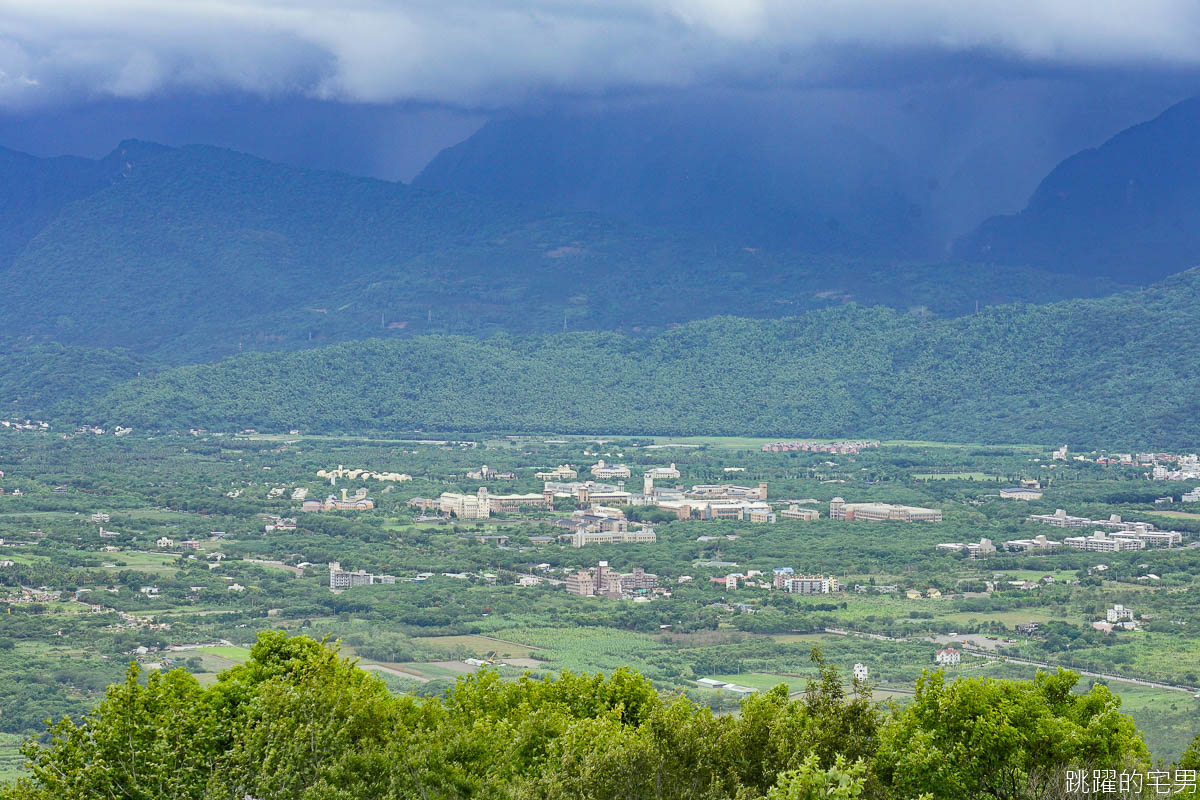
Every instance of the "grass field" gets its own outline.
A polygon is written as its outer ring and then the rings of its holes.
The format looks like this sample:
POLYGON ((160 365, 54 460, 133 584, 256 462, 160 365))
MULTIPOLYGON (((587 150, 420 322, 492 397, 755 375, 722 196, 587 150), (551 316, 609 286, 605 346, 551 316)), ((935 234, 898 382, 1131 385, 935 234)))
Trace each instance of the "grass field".
POLYGON ((430 679, 453 679, 471 670, 465 664, 461 670, 432 663, 407 662, 395 665, 406 672, 412 673, 430 679))
POLYGON ((179 556, 172 554, 165 554, 135 551, 104 554, 109 557, 105 562, 115 564, 115 567, 106 567, 110 571, 128 570, 158 575, 170 575, 178 572, 178 568, 172 565, 179 556))
POLYGON ((475 655, 480 656, 494 651, 500 658, 528 658, 537 648, 505 640, 476 635, 452 635, 454 636, 417 637, 413 640, 437 647, 445 647, 449 648, 460 647, 465 648, 475 655))
POLYGON ((1142 512, 1147 514, 1176 519, 1200 520, 1200 513, 1160 510, 1142 512))
POLYGON ((217 673, 243 663, 249 659, 250 655, 249 649, 235 646, 215 646, 182 652, 177 655, 183 658, 200 657, 205 673, 217 673))
POLYGON ((990 621, 999 621, 1011 629, 1015 625, 1033 621, 1043 623, 1053 620, 1063 620, 1076 624, 1082 624, 1086 621, 1074 614, 1065 614, 1056 610, 1037 608, 1026 608, 1007 611, 966 612, 956 612, 936 617, 940 621, 949 622, 953 624, 972 623, 980 623, 990 621))

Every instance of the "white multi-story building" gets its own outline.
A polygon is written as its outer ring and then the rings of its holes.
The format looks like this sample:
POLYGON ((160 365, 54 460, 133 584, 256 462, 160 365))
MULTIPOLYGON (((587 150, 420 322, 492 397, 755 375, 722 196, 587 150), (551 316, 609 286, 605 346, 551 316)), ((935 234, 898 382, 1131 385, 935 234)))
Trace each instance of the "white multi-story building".
POLYGON ((826 594, 835 593, 840 590, 839 582, 836 578, 819 575, 813 575, 788 577, 783 580, 783 589, 789 593, 806 594, 826 594))
POLYGON ((853 668, 853 678, 855 682, 862 684, 867 682, 868 678, 868 669, 863 663, 856 663, 853 668))
POLYGON ((949 647, 938 651, 935 655, 935 663, 939 666, 953 666, 961 663, 961 653, 955 648, 949 647))
POLYGON ((331 591, 342 591, 356 586, 380 584, 396 584, 396 577, 389 575, 375 575, 368 573, 364 570, 348 571, 341 568, 340 562, 329 562, 329 587, 331 591))
POLYGON ((1114 604, 1114 606, 1106 611, 1106 619, 1108 623, 1119 623, 1133 620, 1133 611, 1120 604, 1114 604))
POLYGON ((1053 514, 1046 514, 1030 515, 1026 521, 1051 525, 1057 527, 1086 527, 1092 524, 1092 520, 1084 517, 1076 517, 1067 515, 1064 509, 1057 509, 1053 514))
POLYGON ((1137 530, 1135 531, 1118 531, 1109 535, 1114 539, 1136 539, 1142 541, 1147 548, 1170 548, 1182 544, 1182 533, 1174 531, 1155 531, 1137 530))
POLYGON ((966 553, 968 557, 973 558, 990 555, 996 552, 996 548, 990 539, 982 538, 979 543, 963 543, 959 542, 941 543, 936 545, 936 549, 957 552, 962 552, 966 553))
POLYGON ((597 464, 591 467, 591 472, 594 477, 599 480, 605 480, 619 478, 631 478, 631 472, 629 468, 623 464, 613 465, 606 464, 605 460, 599 460, 597 464))
POLYGON ((1200 502, 1200 486, 1198 486, 1187 492, 1181 496, 1181 502, 1200 502))
POLYGON ((1146 548, 1146 543, 1138 537, 1109 537, 1102 531, 1096 531, 1090 536, 1082 536, 1068 537, 1064 539, 1064 544, 1069 547, 1090 552, 1118 552, 1128 550, 1140 550, 1146 548))
POLYGON ((1044 535, 1040 534, 1030 539, 1023 539, 1011 540, 1004 542, 1005 549, 1011 551, 1021 551, 1050 550, 1058 547, 1060 543, 1055 541, 1050 540, 1044 535))

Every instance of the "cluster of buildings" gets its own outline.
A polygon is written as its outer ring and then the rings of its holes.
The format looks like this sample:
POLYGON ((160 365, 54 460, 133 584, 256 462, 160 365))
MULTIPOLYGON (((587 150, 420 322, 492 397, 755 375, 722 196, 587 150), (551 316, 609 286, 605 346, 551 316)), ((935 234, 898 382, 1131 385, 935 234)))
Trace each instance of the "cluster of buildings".
POLYGON ((981 538, 978 543, 963 543, 959 542, 943 543, 936 545, 936 550, 965 553, 967 557, 972 559, 987 556, 995 553, 997 549, 989 538, 981 538))
POLYGON ((280 532, 285 531, 293 531, 297 529, 297 520, 294 518, 289 518, 273 515, 267 515, 265 518, 264 533, 280 532))
POLYGON ((563 464, 556 467, 552 470, 540 471, 535 474, 535 479, 542 481, 570 481, 578 478, 578 472, 570 465, 563 464))
POLYGON ((348 469, 339 463, 338 468, 331 470, 318 470, 316 474, 319 478, 330 480, 331 485, 335 485, 338 478, 354 481, 373 479, 383 482, 405 482, 413 480, 412 476, 404 473, 390 472, 378 472, 365 469, 352 468, 348 469))
POLYGON ((556 521, 555 525, 569 530, 560 537, 568 539, 573 546, 578 548, 594 544, 654 544, 658 539, 653 528, 644 526, 633 530, 623 512, 619 509, 597 505, 585 510, 576 510, 570 518, 556 521))
POLYGON ((831 500, 829 508, 829 518, 833 520, 850 521, 898 521, 911 522, 915 521, 942 522, 942 511, 938 509, 880 503, 846 503, 842 497, 836 497, 831 500))
POLYGON ((329 587, 331 591, 338 592, 358 586, 380 584, 396 584, 396 576, 386 575, 376 575, 368 573, 364 570, 350 571, 342 569, 340 562, 329 562, 329 587))
MULTIPOLYGON (((1174 531, 1158 531, 1152 523, 1137 521, 1125 521, 1115 513, 1105 520, 1096 520, 1068 515, 1063 509, 1058 509, 1052 514, 1030 515, 1027 521, 1063 528, 1081 528, 1090 527, 1096 530, 1089 536, 1074 536, 1065 538, 1063 544, 1076 549, 1094 552, 1115 552, 1160 547, 1173 547, 1182 544, 1182 533, 1174 531)), ((1050 549, 1058 544, 1036 536, 1034 540, 1015 540, 1005 545, 1013 545, 1012 549, 1050 549), (1029 547, 1020 547, 1025 543, 1030 543, 1029 547), (1040 538, 1040 546, 1034 546, 1040 538)))
POLYGON ((1141 550, 1150 547, 1173 547, 1181 543, 1182 537, 1180 532, 1120 531, 1109 534, 1103 531, 1095 531, 1092 535, 1068 537, 1064 539, 1064 544, 1069 547, 1089 552, 1118 552, 1130 550, 1141 550))
MULTIPOLYGON (((14 420, 0 420, 0 426, 16 431, 46 431, 50 429, 49 423, 42 421, 34 421, 27 419, 22 421, 14 420)), ((101 429, 100 433, 104 433, 101 429)))
POLYGON ((630 573, 624 574, 611 569, 607 561, 600 561, 597 566, 579 570, 569 575, 565 582, 566 591, 571 594, 583 597, 600 596, 612 598, 618 598, 636 595, 646 595, 659 587, 656 574, 647 573, 641 568, 636 568, 630 573))
POLYGON ((443 514, 461 519, 487 519, 494 513, 515 513, 524 508, 552 508, 554 496, 546 492, 539 494, 491 494, 486 487, 481 487, 474 493, 443 492, 436 501, 429 498, 413 498, 407 502, 409 506, 426 510, 434 509, 443 514))
POLYGON ((1181 495, 1181 502, 1200 502, 1200 485, 1181 495))
POLYGON ((1138 626, 1133 610, 1119 604, 1114 604, 1114 606, 1106 610, 1105 619, 1101 621, 1092 622, 1092 628, 1110 633, 1114 630, 1137 630, 1138 626))
POLYGON ((353 496, 348 496, 346 488, 341 490, 340 497, 330 494, 323 502, 315 500, 306 500, 302 502, 301 509, 304 512, 343 511, 356 511, 369 510, 375 508, 375 503, 368 495, 368 490, 364 487, 356 490, 353 496))
POLYGON ((1048 539, 1045 535, 1039 534, 1030 539, 1021 539, 1011 540, 1004 542, 1004 548, 1009 551, 1016 552, 1027 552, 1050 551, 1058 547, 1061 543, 1048 539))
POLYGON ((762 445, 761 452, 779 452, 798 451, 834 454, 856 454, 865 449, 879 447, 879 441, 849 441, 827 442, 803 441, 781 441, 762 445))
POLYGON ((1165 464, 1155 463, 1151 473, 1151 478, 1155 480, 1181 481, 1188 480, 1200 480, 1200 457, 1194 454, 1165 458, 1161 460, 1178 461, 1177 469, 1169 469, 1165 464))
POLYGON ((466 478, 470 480, 492 481, 495 480, 515 480, 516 474, 512 472, 501 472, 483 464, 480 469, 466 472, 466 478))
POLYGON ((767 502, 767 485, 764 481, 753 487, 733 484, 696 485, 686 490, 679 487, 666 488, 655 485, 655 479, 668 479, 679 474, 673 463, 671 466, 648 469, 643 475, 642 491, 638 493, 628 491, 622 483, 610 484, 593 481, 545 481, 543 494, 552 498, 569 499, 580 505, 627 506, 650 506, 672 511, 681 519, 697 518, 706 520, 723 519, 763 523, 776 521, 776 515, 767 502))
POLYGON ((591 474, 598 480, 627 479, 631 477, 631 472, 628 466, 622 464, 608 465, 602 458, 597 464, 593 465, 590 469, 591 474))
POLYGON ((1025 521, 1065 528, 1075 528, 1090 527, 1124 531, 1145 530, 1153 530, 1154 526, 1150 523, 1144 522, 1131 522, 1125 521, 1115 513, 1105 520, 1098 520, 1068 515, 1064 509, 1057 509, 1053 514, 1035 514, 1027 517, 1025 521))
POLYGON ((773 569, 772 582, 772 587, 790 593, 810 595, 815 594, 829 594, 841 591, 838 579, 831 576, 819 575, 796 575, 792 567, 783 567, 773 569))

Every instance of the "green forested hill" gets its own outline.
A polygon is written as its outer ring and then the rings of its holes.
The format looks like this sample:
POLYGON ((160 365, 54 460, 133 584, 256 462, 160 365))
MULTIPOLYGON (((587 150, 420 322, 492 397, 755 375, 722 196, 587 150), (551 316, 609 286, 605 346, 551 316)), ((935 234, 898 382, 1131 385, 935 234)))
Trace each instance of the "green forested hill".
POLYGON ((1200 97, 1177 104, 1153 120, 1128 128, 1097 148, 1083 151, 1062 162, 1043 181, 1020 214, 990 218, 957 245, 959 255, 977 261, 1040 266, 1087 275, 1107 275, 1119 279, 1152 280, 1200 263, 1200 97))
POLYGON ((772 318, 845 302, 881 303, 900 309, 922 305, 938 316, 966 313, 979 304, 1044 301, 1113 292, 1113 282, 1091 282, 1025 269, 996 269, 957 264, 909 265, 713 244, 692 231, 658 229, 581 214, 558 214, 491 200, 332 173, 294 168, 213 147, 170 148, 128 141, 105 160, 38 159, 1 150, 0 153, 0 335, 95 347, 122 347, 174 363, 204 361, 248 350, 288 350, 371 336, 403 338, 426 333, 489 335, 502 331, 521 334, 588 329, 654 330, 718 314, 772 318))
POLYGON ((144 428, 204 426, 317 431, 411 430, 533 430, 567 432, 688 434, 843 435, 983 441, 1069 441, 1073 443, 1194 446, 1200 439, 1196 397, 1200 395, 1200 271, 1189 271, 1142 291, 1035 307, 1002 306, 948 321, 883 308, 839 307, 779 320, 708 319, 642 339, 604 332, 481 339, 446 336, 358 342, 287 354, 247 354, 213 364, 182 367, 119 385, 91 406, 98 421, 144 428))

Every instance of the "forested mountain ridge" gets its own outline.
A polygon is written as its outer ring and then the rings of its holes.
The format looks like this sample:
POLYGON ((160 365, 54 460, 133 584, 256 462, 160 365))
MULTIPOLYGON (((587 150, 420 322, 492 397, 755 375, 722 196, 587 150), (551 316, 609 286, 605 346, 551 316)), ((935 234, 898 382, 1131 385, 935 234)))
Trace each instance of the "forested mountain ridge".
POLYGON ((441 152, 414 181, 415 185, 514 200, 544 208, 568 209, 698 231, 741 246, 795 250, 799 252, 898 258, 933 255, 935 237, 924 210, 926 187, 900 157, 860 133, 776 107, 774 117, 753 106, 654 104, 599 112, 560 112, 493 120, 465 141, 441 152))
POLYGON ((1173 106, 1154 120, 1131 127, 1094 149, 1085 150, 1064 161, 1045 178, 1023 211, 1016 215, 993 217, 957 244, 957 255, 976 261, 1028 265, 1134 281, 1151 280, 1200 264, 1200 97, 1173 106))
POLYGON ((1113 282, 1086 283, 1040 271, 797 256, 794 252, 716 244, 699 235, 374 180, 281 165, 211 146, 172 148, 127 141, 105 160, 41 159, 0 153, 0 201, 18 212, 0 217, 0 335, 94 347, 123 347, 173 363, 208 360, 246 350, 294 349, 371 336, 407 337, 417 333, 490 334, 592 329, 654 330, 717 314, 777 317, 848 301, 924 307, 939 315, 963 314, 979 304, 1048 300, 1113 291, 1113 282))
POLYGON ((464 431, 505 430, 589 433, 856 436, 999 442, 1068 442, 1101 446, 1195 446, 1200 437, 1194 399, 1200 391, 1200 270, 1192 270, 1141 291, 1042 306, 996 306, 968 316, 943 321, 880 307, 845 306, 778 320, 752 320, 724 317, 694 322, 646 339, 611 333, 572 333, 549 336, 476 338, 444 336, 358 342, 287 354, 246 354, 213 364, 183 367, 119 384, 101 396, 50 401, 47 407, 59 415, 151 429, 204 427, 339 432, 423 430, 464 431))

